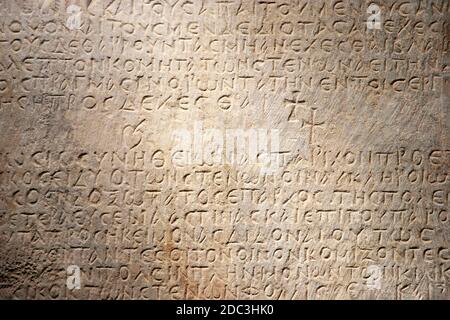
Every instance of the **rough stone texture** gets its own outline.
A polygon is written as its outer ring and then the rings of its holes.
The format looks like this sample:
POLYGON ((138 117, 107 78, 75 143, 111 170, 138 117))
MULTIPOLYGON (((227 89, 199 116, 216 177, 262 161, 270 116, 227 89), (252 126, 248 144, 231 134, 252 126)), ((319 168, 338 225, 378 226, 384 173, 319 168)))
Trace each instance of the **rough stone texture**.
POLYGON ((448 299, 450 270, 449 205, 449 0, 373 1, 381 10, 367 13, 371 1, 239 0, 103 0, 77 1, 47 0, 0 0, 0 239, 0 294, 1 298, 64 299, 448 299), (80 290, 69 286, 73 271, 69 266, 80 267, 80 290), (381 28, 367 27, 378 11, 381 28))

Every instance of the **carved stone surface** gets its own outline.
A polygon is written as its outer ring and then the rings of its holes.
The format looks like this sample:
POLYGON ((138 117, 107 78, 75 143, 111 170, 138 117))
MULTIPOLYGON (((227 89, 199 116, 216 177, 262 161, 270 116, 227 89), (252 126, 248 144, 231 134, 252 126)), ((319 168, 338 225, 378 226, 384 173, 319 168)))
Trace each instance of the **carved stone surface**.
POLYGON ((449 237, 449 56, 449 0, 362 1, 348 0, 84 0, 0 0, 0 298, 40 299, 449 299, 450 258, 449 237))

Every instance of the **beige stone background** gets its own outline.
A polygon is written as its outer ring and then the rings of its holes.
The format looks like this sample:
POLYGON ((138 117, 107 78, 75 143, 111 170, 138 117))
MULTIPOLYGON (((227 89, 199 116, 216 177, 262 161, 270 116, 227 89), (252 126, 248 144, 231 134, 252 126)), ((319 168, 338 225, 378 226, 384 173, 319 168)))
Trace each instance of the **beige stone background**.
MULTIPOLYGON (((448 299, 450 270, 449 217, 449 15, 449 0, 362 1, 250 0, 80 0, 0 0, 0 294, 3 299, 448 299), (213 145, 203 134, 196 145, 194 134, 210 131, 226 138, 226 132, 277 132, 281 147, 274 151, 269 141, 257 140, 277 160, 275 170, 267 172, 263 161, 209 161, 175 162, 177 154, 191 159, 213 145), (380 28, 367 28, 369 4, 379 5, 380 28), (68 266, 80 267, 80 288, 70 288, 68 266), (191 139, 187 150, 173 149, 179 132, 191 139)), ((255 142, 247 137, 236 145, 247 151, 255 142)))

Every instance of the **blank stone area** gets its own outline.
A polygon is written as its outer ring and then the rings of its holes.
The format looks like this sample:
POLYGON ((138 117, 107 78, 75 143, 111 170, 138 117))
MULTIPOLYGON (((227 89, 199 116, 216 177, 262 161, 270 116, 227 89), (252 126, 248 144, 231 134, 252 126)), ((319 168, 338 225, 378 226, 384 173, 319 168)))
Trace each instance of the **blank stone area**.
POLYGON ((449 71, 449 0, 393 1, 307 0, 200 0, 196 1, 96 0, 0 0, 0 293, 4 299, 449 299, 450 256, 449 239, 449 71))

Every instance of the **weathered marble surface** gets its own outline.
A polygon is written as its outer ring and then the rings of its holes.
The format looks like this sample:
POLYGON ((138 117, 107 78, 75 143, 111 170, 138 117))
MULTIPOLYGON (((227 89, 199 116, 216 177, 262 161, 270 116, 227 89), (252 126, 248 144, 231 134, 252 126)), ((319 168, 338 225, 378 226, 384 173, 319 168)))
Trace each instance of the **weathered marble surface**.
POLYGON ((380 11, 366 12, 372 1, 238 0, 111 0, 71 1, 55 0, 23 1, 0 0, 0 298, 54 299, 448 299, 450 270, 449 205, 449 0, 375 1, 380 11))

